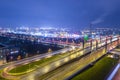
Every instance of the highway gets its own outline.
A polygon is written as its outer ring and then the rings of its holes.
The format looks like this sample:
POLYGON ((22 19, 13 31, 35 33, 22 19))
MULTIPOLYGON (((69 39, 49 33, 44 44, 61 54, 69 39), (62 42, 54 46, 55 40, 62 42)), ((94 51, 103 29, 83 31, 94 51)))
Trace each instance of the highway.
POLYGON ((43 58, 50 57, 54 55, 67 52, 73 50, 73 48, 65 48, 63 49, 49 53, 46 53, 34 56, 22 59, 18 61, 15 61, 4 64, 0 66, 0 69, 3 69, 8 66, 10 67, 11 66, 15 66, 16 65, 29 63, 33 61, 37 61, 42 59, 43 58))
POLYGON ((100 50, 100 52, 98 53, 93 53, 86 56, 85 57, 78 60, 74 62, 72 62, 61 67, 56 69, 57 70, 51 71, 51 72, 44 75, 38 77, 37 75, 35 78, 35 80, 39 80, 37 79, 42 80, 49 80, 47 79, 52 80, 56 80, 54 79, 60 80, 64 80, 74 73, 83 68, 87 65, 85 64, 88 64, 92 62, 103 55, 105 52, 100 50), (54 74, 56 75, 53 75, 54 74))
MULTIPOLYGON (((61 65, 62 65, 63 62, 68 62, 70 58, 71 61, 72 59, 82 55, 83 54, 85 54, 87 52, 85 51, 89 52, 90 51, 89 47, 87 50, 79 52, 75 54, 75 52, 73 56, 72 54, 69 58, 66 58, 62 59, 57 62, 57 61, 50 64, 49 65, 49 66, 45 66, 46 67, 40 68, 40 69, 27 74, 26 75, 28 76, 22 76, 20 80, 22 79, 23 80, 27 79, 28 80, 33 80, 37 77, 35 76, 38 75, 40 76, 41 71, 42 72, 46 73, 49 72, 50 67, 48 67, 50 66, 54 66, 52 67, 54 69, 50 69, 53 70, 61 65), (56 64, 56 67, 54 67, 55 66, 56 64), (32 77, 34 78, 31 78, 32 77)), ((70 51, 76 48, 67 48, 65 49, 64 49, 54 52, 50 54, 46 53, 47 54, 43 54, 28 58, 18 61, 17 61, 10 63, 7 64, 11 65, 9 64, 13 65, 11 66, 25 63, 28 63, 32 61, 36 61, 41 59, 45 57, 53 56, 53 55, 61 53, 66 53, 64 52, 70 51)), ((101 46, 106 44, 104 43, 100 44, 97 46, 101 46)), ((7 66, 10 67, 8 65, 4 65, 6 66, 1 67, 1 69, 7 66)), ((94 47, 91 49, 95 49, 95 46, 94 47)), ((109 43, 110 43, 110 41, 106 42, 109 43)), ((117 39, 112 40, 114 41, 117 39)), ((95 44, 96 43, 93 44, 94 46, 95 44)), ((81 46, 80 48, 82 48, 81 46)))
MULTIPOLYGON (((91 54, 86 56, 79 60, 72 63, 67 64, 60 67, 44 75, 41 74, 41 71, 45 71, 50 69, 50 65, 44 68, 40 69, 38 69, 38 70, 31 73, 27 75, 22 77, 21 79, 23 80, 27 79, 32 80, 57 80, 55 79, 60 80, 64 80, 65 79, 80 69, 81 69, 87 65, 88 64, 92 62, 103 55, 104 53, 105 55, 105 48, 101 50, 100 50, 95 54, 91 54)), ((54 66, 52 68, 56 65, 52 64, 51 66, 54 66)), ((110 41, 107 42, 110 43, 110 41)), ((59 63, 58 61, 57 63, 59 63)))

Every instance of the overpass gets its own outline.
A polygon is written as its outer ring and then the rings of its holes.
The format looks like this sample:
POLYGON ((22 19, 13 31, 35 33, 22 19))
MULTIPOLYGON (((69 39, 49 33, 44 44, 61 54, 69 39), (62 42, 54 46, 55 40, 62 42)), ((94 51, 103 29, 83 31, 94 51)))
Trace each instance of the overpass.
MULTIPOLYGON (((72 55, 68 57, 70 58, 66 61, 66 58, 62 59, 58 61, 53 62, 53 63, 49 64, 49 67, 53 67, 52 68, 47 70, 47 72, 46 71, 45 69, 47 68, 45 67, 42 68, 42 72, 41 73, 41 69, 37 71, 35 71, 32 73, 31 74, 31 75, 27 75, 27 77, 24 76, 22 79, 24 78, 24 80, 26 79, 30 79, 30 77, 32 74, 33 78, 37 77, 35 75, 42 74, 44 74, 50 71, 53 70, 58 67, 69 61, 78 57, 78 54, 80 57, 82 53, 82 55, 87 53, 88 52, 98 49, 103 46, 107 48, 105 48, 106 50, 107 51, 108 51, 114 48, 118 45, 119 42, 120 44, 120 40, 119 37, 116 37, 112 38, 112 40, 107 38, 103 38, 103 41, 100 41, 102 42, 97 45, 95 44, 97 44, 95 40, 92 45, 93 46, 86 45, 86 47, 89 46, 88 48, 82 50, 82 47, 80 47, 81 51, 82 52, 78 53, 70 54, 72 55), (57 64, 54 63, 59 63, 60 64, 55 67, 52 66, 57 64), (112 44, 112 48, 111 46, 112 44), (33 75, 34 73, 34 76, 33 75)), ((50 54, 46 54, 42 56, 37 56, 34 58, 29 58, 25 60, 25 59, 21 61, 14 62, 13 64, 8 66, 7 69, 8 69, 12 66, 16 66, 20 64, 27 63, 31 63, 29 62, 34 61, 42 59, 44 57, 52 56, 56 54, 60 54, 58 52, 60 51, 57 52, 54 52, 50 54)), ((77 49, 75 48, 68 48, 70 49, 67 48, 63 50, 63 53, 69 51, 73 49, 77 49)), ((61 54, 61 49, 60 52, 61 54)))

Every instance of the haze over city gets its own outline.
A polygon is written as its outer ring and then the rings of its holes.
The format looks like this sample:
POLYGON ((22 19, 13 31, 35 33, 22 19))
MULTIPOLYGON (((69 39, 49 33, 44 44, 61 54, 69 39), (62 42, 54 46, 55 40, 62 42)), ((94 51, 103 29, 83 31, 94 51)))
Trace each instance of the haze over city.
POLYGON ((120 25, 119 20, 120 22, 120 0, 81 0, 1 0, 0 3, 0 26, 3 27, 19 27, 23 26, 34 27, 61 27, 81 29, 82 28, 89 27, 89 24, 92 23, 94 27, 114 27, 118 28, 120 25))

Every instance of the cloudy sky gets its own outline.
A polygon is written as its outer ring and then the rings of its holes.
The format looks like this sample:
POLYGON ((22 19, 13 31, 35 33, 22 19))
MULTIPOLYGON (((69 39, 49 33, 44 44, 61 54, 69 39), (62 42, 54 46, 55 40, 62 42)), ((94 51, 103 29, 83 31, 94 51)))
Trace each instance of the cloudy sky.
POLYGON ((78 29, 84 28, 89 26, 90 23, 94 24, 93 25, 93 27, 110 27, 119 26, 120 24, 120 0, 0 0, 0 26, 5 27, 11 27, 26 26, 35 27, 33 26, 52 27, 66 27, 78 29))

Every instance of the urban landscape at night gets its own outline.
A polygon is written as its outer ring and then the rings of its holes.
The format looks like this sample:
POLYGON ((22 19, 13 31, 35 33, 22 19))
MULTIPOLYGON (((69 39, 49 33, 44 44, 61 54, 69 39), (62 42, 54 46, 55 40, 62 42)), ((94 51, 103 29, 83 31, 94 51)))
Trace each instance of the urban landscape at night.
POLYGON ((6 0, 0 0, 0 80, 120 80, 120 21, 120 0, 102 0, 98 1, 94 0, 12 0, 14 1, 6 0))

